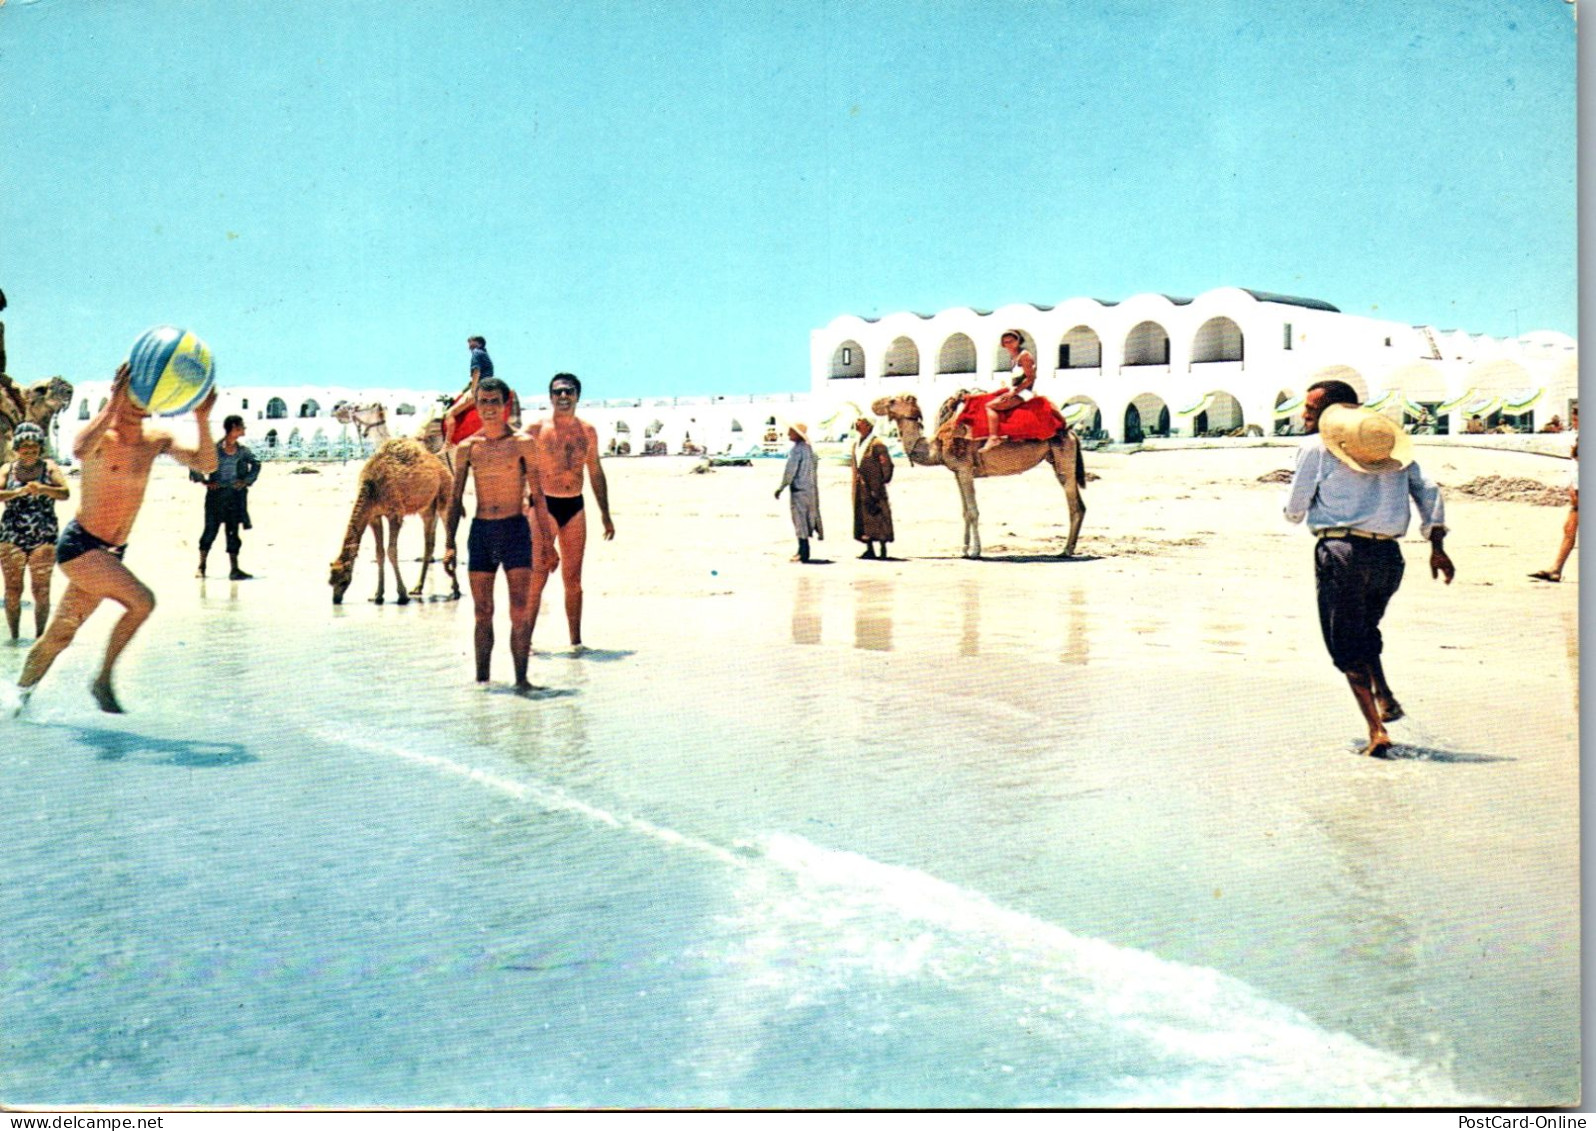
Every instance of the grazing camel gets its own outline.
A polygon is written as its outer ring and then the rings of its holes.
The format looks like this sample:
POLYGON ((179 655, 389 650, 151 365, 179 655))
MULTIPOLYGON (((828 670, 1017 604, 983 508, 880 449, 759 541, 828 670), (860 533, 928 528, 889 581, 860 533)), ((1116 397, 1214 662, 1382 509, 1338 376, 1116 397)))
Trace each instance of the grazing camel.
MULTIPOLYGON (((352 578, 352 569, 367 526, 375 537, 379 580, 374 603, 384 602, 384 583, 382 519, 388 520, 388 560, 394 572, 398 604, 407 604, 411 596, 421 596, 433 551, 437 521, 446 513, 452 490, 452 477, 444 463, 415 438, 404 437, 385 440, 365 464, 359 476, 357 495, 339 557, 331 563, 330 582, 334 604, 340 604, 352 578), (415 589, 407 592, 399 572, 398 535, 404 515, 421 514, 424 526, 425 548, 421 577, 415 589)), ((461 596, 455 571, 450 568, 451 601, 461 596)))
POLYGON ((874 415, 889 417, 897 424, 905 453, 915 464, 947 466, 956 476, 963 504, 965 558, 980 558, 981 550, 974 479, 1019 474, 1047 460, 1065 491, 1070 517, 1069 535, 1061 557, 1072 557, 1086 508, 1081 496, 1086 478, 1079 442, 1073 431, 1065 428, 1049 440, 1008 441, 984 453, 976 451, 979 445, 963 436, 943 441, 941 426, 951 418, 964 398, 972 394, 966 390, 945 401, 938 415, 938 434, 926 437, 921 410, 912 393, 880 398, 871 405, 874 415))

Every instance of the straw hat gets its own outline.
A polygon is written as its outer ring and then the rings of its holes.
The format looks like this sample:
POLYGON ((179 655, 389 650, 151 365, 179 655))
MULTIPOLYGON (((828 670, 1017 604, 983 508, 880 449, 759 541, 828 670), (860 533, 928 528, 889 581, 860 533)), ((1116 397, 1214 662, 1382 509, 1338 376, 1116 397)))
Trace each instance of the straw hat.
POLYGON ((787 425, 789 430, 798 432, 806 441, 808 438, 808 431, 807 424, 802 422, 791 422, 787 425))
POLYGON ((1325 408, 1318 419, 1318 429, 1326 449, 1353 470, 1370 474, 1403 469, 1413 460, 1411 437, 1384 415, 1358 406, 1335 404, 1325 408))

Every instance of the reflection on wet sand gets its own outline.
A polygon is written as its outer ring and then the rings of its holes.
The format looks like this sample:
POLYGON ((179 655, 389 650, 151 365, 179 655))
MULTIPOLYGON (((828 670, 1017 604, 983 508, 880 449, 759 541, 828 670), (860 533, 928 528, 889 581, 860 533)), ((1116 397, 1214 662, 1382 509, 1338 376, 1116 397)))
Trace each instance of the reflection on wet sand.
POLYGON ((808 574, 799 574, 794 587, 791 620, 791 639, 794 644, 812 645, 821 643, 821 619, 819 605, 820 596, 818 586, 808 574))
POLYGON ((1083 666, 1089 662, 1090 650, 1087 629, 1086 597, 1081 588, 1077 587, 1069 592, 1066 619, 1066 637, 1060 659, 1064 663, 1083 666))
POLYGON ((862 579, 854 582, 855 608, 855 648, 876 651, 891 651, 893 646, 893 602, 894 588, 890 582, 878 579, 862 579))
POLYGON ((1323 926, 1335 936, 1324 940, 1337 948, 1342 964, 1334 979, 1345 984, 1350 999, 1381 1002, 1380 1011, 1364 1018, 1356 1035, 1386 1049, 1421 1059, 1451 1061, 1452 1049, 1435 1049, 1442 1019, 1421 990, 1423 946, 1414 925, 1402 911, 1404 900, 1391 890, 1421 817, 1409 799, 1406 784, 1389 774, 1371 774, 1347 779, 1339 790, 1309 812, 1336 857, 1337 897, 1341 912, 1323 926))
POLYGON ((974 578, 966 576, 960 579, 959 587, 960 591, 961 625, 959 655, 966 657, 974 657, 980 653, 981 588, 974 578))

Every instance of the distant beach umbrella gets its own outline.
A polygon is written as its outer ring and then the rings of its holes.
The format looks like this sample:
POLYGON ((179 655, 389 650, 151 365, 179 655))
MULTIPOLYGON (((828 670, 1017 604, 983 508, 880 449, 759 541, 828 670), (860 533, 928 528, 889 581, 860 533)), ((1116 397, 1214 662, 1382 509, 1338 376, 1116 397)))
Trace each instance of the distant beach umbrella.
POLYGON ((1522 390, 1503 397, 1502 406, 1504 410, 1514 415, 1520 414, 1526 411, 1536 403, 1545 392, 1544 388, 1522 390))
POLYGON ((1467 401, 1478 396, 1476 389, 1471 388, 1466 392, 1453 400, 1448 401, 1438 406, 1436 412, 1441 413, 1449 413, 1457 409, 1467 401))
POLYGON ((1305 396, 1299 395, 1288 399, 1276 405, 1273 411, 1274 416, 1278 417, 1289 416, 1299 411, 1305 402, 1305 396))
POLYGON ((1397 395, 1394 390, 1388 390, 1366 401, 1365 400, 1363 407, 1376 410, 1384 407, 1397 395))
POLYGON ((1197 415, 1210 407, 1214 399, 1214 393, 1208 393, 1189 407, 1177 410, 1177 415, 1183 417, 1189 417, 1197 415))

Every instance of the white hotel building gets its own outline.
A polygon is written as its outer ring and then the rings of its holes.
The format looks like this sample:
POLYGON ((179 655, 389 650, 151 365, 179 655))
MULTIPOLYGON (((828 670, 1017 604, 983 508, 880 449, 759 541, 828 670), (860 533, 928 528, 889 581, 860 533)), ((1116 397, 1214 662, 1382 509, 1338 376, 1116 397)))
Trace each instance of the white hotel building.
POLYGON ((929 416, 945 397, 962 388, 996 389, 1007 383, 1012 362, 998 342, 1005 329, 1019 329, 1037 362, 1037 390, 1060 406, 1081 405, 1065 415, 1119 443, 1157 434, 1188 436, 1235 431, 1255 424, 1266 435, 1291 422, 1309 384, 1338 377, 1393 415, 1417 422, 1419 405, 1439 420, 1440 429, 1457 435, 1471 414, 1493 424, 1505 417, 1526 431, 1538 429, 1555 414, 1567 422, 1578 400, 1577 344, 1565 334, 1540 331, 1509 340, 1346 314, 1325 302, 1223 286, 1191 299, 1144 293, 1118 303, 1076 297, 1052 307, 1018 303, 987 312, 961 307, 930 315, 899 313, 872 320, 844 315, 811 335, 811 393, 820 406, 847 400, 863 405, 888 392, 914 391, 929 416))
MULTIPOLYGON (((1257 429, 1266 435, 1301 422, 1294 411, 1310 383, 1339 377, 1394 416, 1413 424, 1422 405, 1443 432, 1458 435, 1472 414, 1492 425, 1504 418, 1530 432, 1557 415, 1567 424, 1578 402, 1577 344, 1561 332, 1534 332, 1509 340, 1346 314, 1325 302, 1225 287, 1188 299, 1145 293, 1117 303, 1077 297, 1052 307, 1018 303, 987 312, 961 306, 932 315, 899 313, 872 320, 845 314, 810 335, 810 387, 793 393, 582 400, 578 412, 596 427, 603 452, 642 455, 649 447, 678 455, 689 442, 712 453, 758 449, 769 432, 781 437, 789 421, 804 420, 814 440, 840 440, 851 427, 853 409, 891 392, 915 392, 929 416, 946 396, 962 388, 996 389, 1009 381, 1010 360, 998 341, 1006 329, 1020 329, 1038 364, 1038 391, 1060 405, 1079 428, 1116 443, 1257 429)), ((354 387, 231 385, 222 382, 214 422, 236 411, 246 419, 249 445, 263 457, 332 458, 349 455, 354 432, 331 417, 339 402, 383 404, 393 435, 415 434, 446 392, 354 387)), ((56 452, 69 453, 73 437, 110 393, 107 381, 79 385, 71 408, 57 416, 56 452)), ((527 417, 547 411, 545 389, 518 387, 527 417)))

